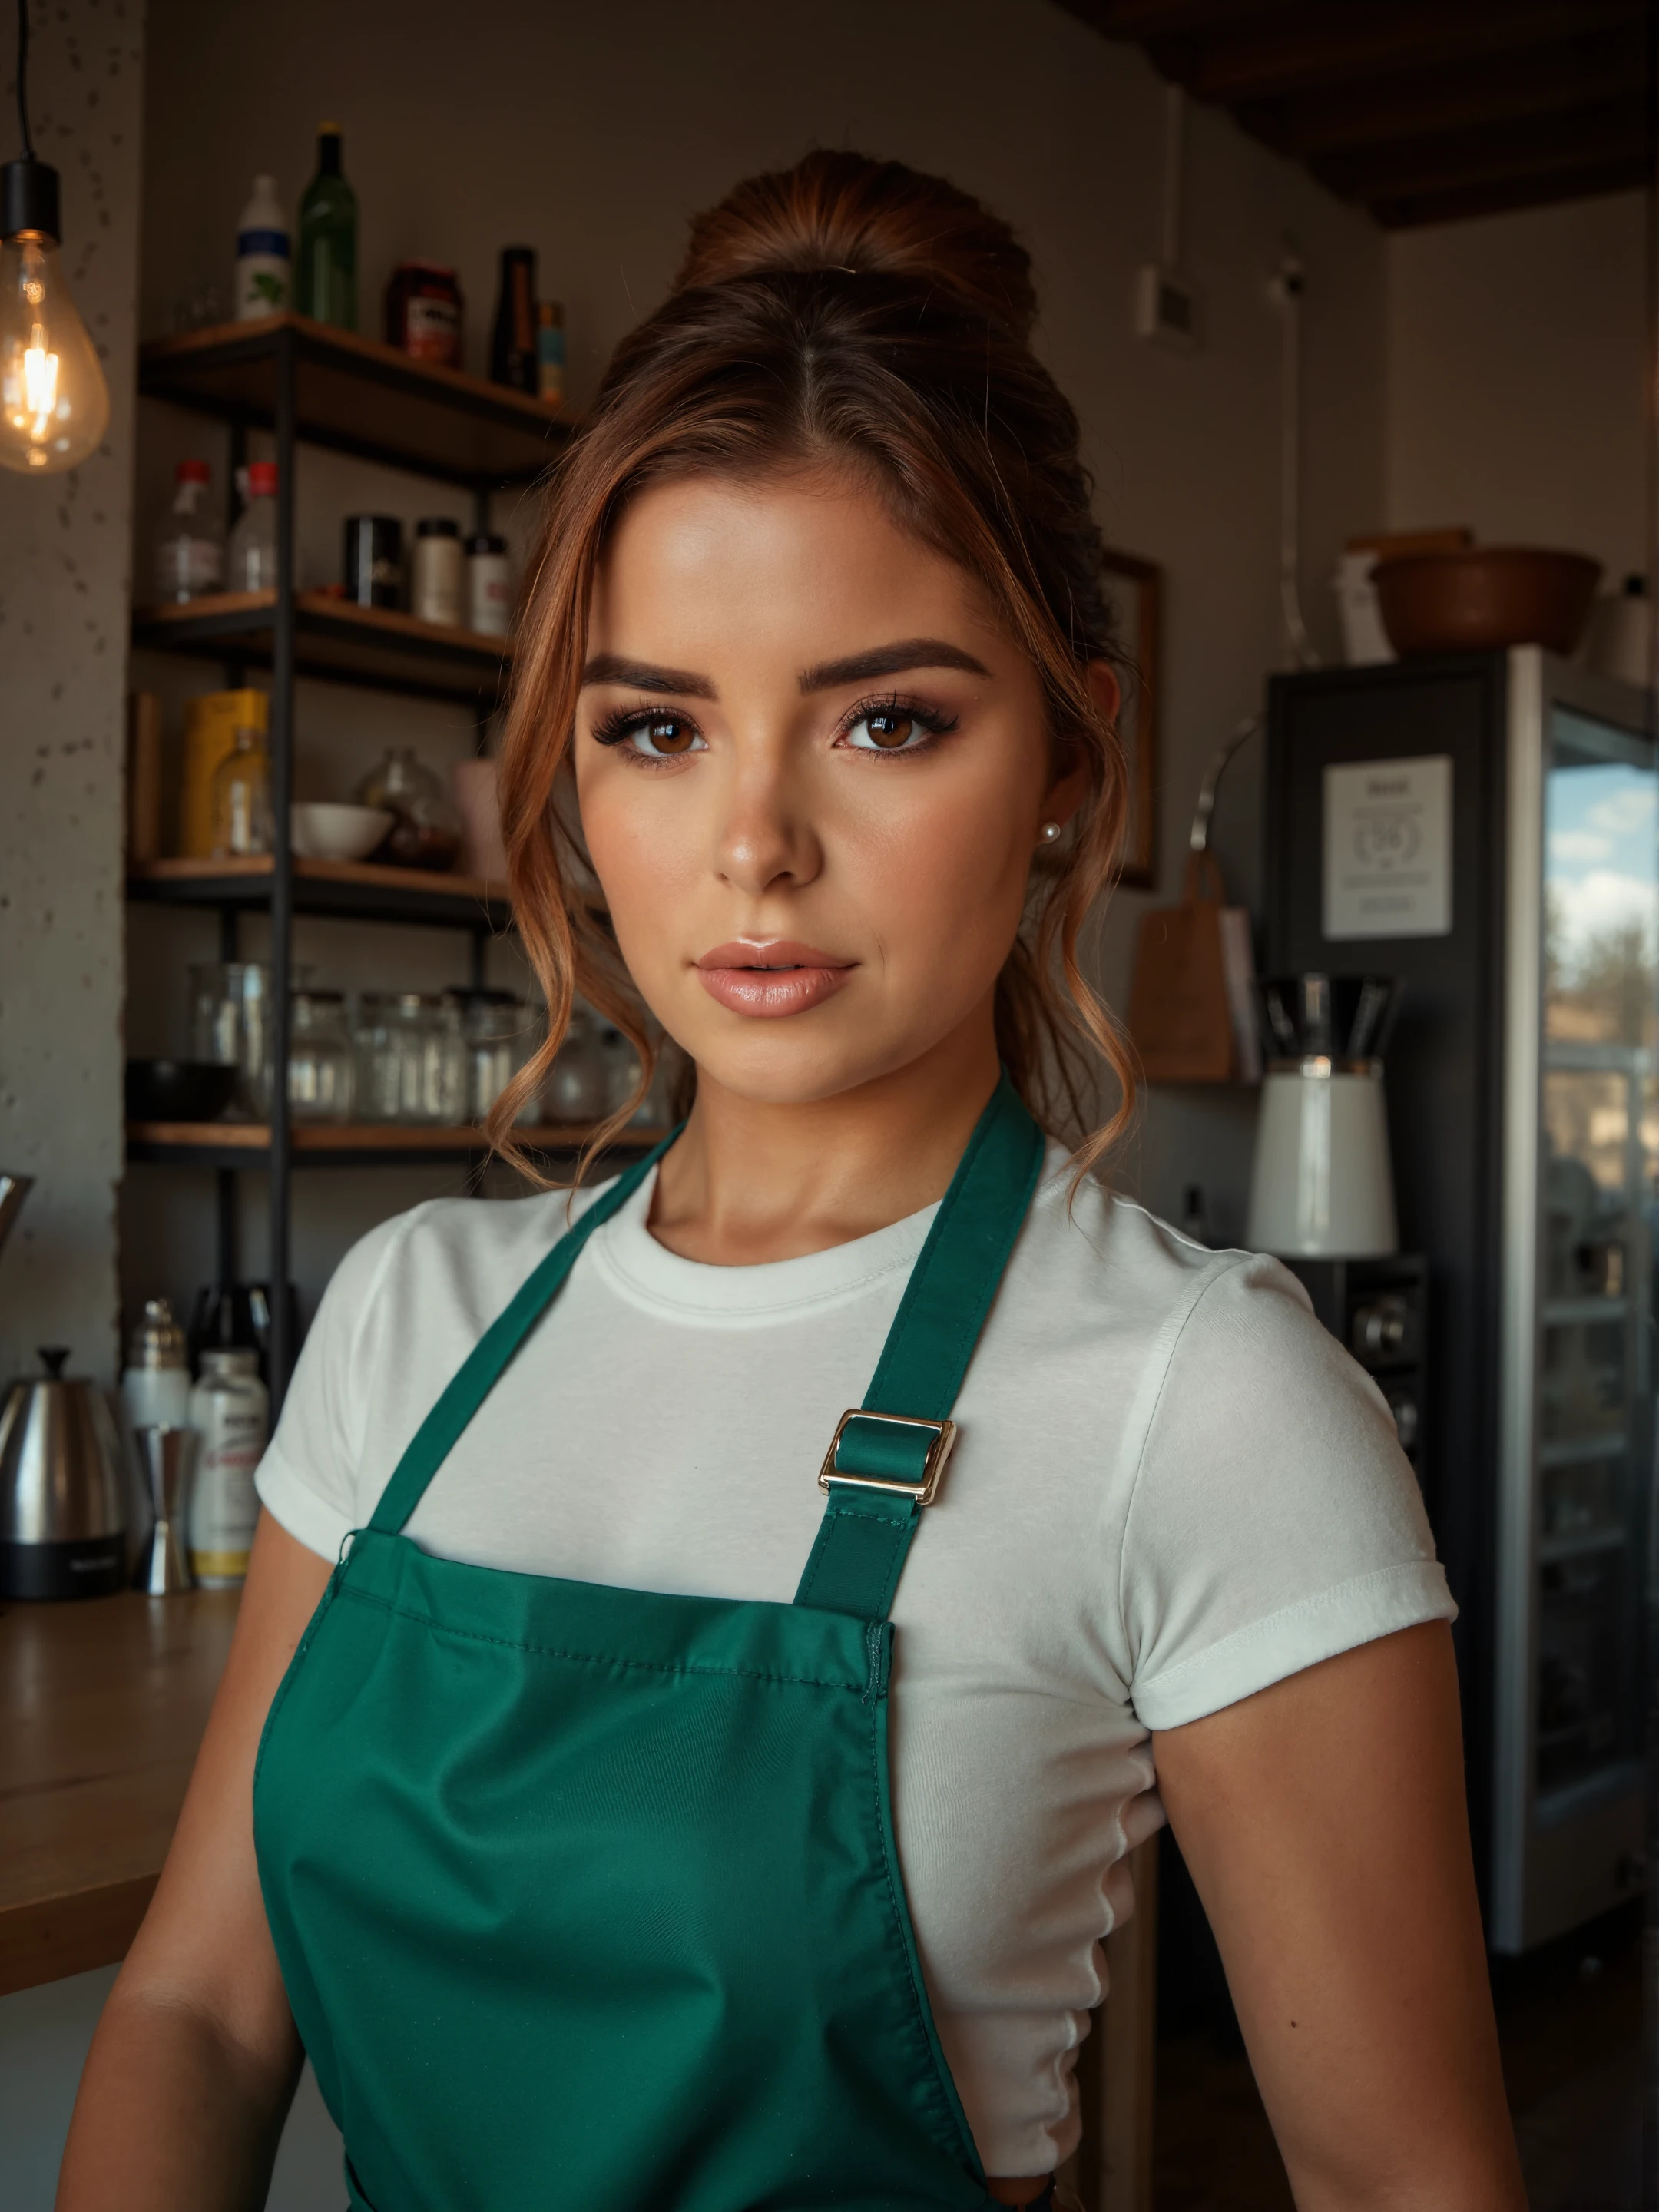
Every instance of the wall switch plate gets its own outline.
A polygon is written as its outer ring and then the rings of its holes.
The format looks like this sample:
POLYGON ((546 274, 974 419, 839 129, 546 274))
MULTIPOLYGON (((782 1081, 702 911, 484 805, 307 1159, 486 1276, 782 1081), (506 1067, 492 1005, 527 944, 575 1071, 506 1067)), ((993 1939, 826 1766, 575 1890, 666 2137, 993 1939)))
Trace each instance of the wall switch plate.
POLYGON ((1200 343, 1199 296, 1195 287, 1177 271, 1151 263, 1137 271, 1133 300, 1133 327, 1136 336, 1182 351, 1194 350, 1200 343))

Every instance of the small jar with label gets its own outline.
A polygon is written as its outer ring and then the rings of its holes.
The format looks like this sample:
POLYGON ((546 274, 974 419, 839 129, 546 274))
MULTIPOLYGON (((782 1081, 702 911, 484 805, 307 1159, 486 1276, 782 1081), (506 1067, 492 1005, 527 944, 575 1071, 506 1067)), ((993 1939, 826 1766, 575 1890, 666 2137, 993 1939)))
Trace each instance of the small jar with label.
POLYGON ((466 539, 468 608, 468 624, 476 633, 505 637, 510 630, 513 608, 513 591, 506 539, 495 532, 477 532, 466 539))
POLYGON ((463 624, 465 589, 464 561, 459 524, 448 516, 430 516, 417 521, 413 565, 411 612, 422 622, 457 628, 463 624))
POLYGON ((238 1588, 245 1579, 258 1508, 253 1478, 267 1440, 269 1397, 258 1373, 258 1352, 242 1349, 209 1349, 202 1353, 200 1376, 191 1395, 191 1424, 202 1438, 189 1507, 188 1544, 191 1572, 198 1585, 210 1589, 238 1588))
POLYGON ((386 341, 415 360, 454 369, 462 366, 464 302, 454 268, 428 261, 416 260, 399 263, 393 270, 386 294, 386 341))

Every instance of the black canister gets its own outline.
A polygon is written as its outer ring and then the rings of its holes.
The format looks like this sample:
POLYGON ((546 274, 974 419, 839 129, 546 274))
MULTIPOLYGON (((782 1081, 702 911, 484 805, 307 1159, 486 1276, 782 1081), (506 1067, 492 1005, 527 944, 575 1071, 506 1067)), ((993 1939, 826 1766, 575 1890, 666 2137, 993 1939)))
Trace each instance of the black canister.
POLYGON ((366 514, 347 517, 344 524, 343 547, 344 580, 347 598, 362 606, 396 609, 401 605, 403 595, 403 526, 398 518, 366 514))

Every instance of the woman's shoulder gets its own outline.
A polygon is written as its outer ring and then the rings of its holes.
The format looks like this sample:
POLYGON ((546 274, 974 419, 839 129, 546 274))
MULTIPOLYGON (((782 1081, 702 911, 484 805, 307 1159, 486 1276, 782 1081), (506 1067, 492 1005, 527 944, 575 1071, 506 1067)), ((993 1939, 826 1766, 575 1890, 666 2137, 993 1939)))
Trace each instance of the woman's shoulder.
POLYGON ((331 1331, 350 1331, 372 1311, 460 1310, 453 1316, 485 1325, 565 1231, 609 1188, 609 1181, 574 1192, 558 1189, 509 1200, 449 1197, 429 1200, 380 1222, 346 1252, 330 1282, 318 1320, 331 1331))
POLYGON ((1089 1176, 1078 1182, 1063 1148, 1051 1145, 1017 1261, 1019 1273, 1048 1305, 1065 1305, 1083 1325, 1117 1335, 1127 1333, 1170 1350, 1188 1333, 1222 1342, 1249 1338, 1260 1352, 1276 1338, 1292 1346, 1323 1336, 1303 1285, 1282 1261, 1238 1248, 1210 1249, 1172 1226, 1146 1206, 1089 1176))

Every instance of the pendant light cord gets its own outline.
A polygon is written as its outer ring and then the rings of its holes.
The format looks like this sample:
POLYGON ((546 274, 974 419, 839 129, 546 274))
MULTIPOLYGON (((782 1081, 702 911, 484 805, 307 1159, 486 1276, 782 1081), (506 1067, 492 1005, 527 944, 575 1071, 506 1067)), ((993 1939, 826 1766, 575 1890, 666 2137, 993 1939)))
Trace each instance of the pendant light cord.
POLYGON ((17 46, 16 94, 23 156, 27 161, 34 159, 27 106, 27 74, 28 54, 28 23, 27 0, 17 0, 18 30, 17 46))

